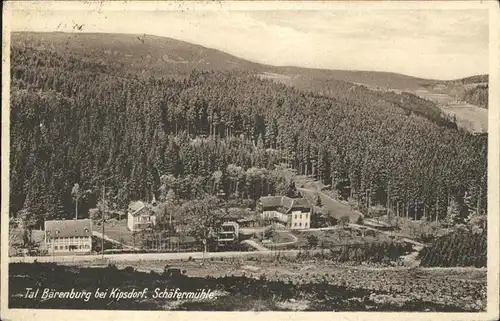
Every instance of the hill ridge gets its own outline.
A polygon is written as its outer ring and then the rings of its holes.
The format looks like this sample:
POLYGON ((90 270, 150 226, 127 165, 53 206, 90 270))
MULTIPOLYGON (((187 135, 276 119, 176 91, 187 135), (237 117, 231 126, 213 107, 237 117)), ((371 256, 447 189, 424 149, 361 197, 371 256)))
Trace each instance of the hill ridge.
MULTIPOLYGON (((196 47, 211 51, 217 52, 226 56, 230 56, 237 59, 245 62, 245 63, 281 71, 290 72, 297 70, 305 71, 315 73, 331 73, 330 77, 337 73, 341 73, 355 75, 363 74, 364 75, 378 75, 403 77, 412 79, 416 81, 435 82, 453 81, 458 80, 482 76, 485 75, 473 75, 457 79, 453 79, 445 80, 419 77, 396 72, 394 71, 373 70, 361 69, 339 69, 319 68, 299 66, 289 65, 275 65, 267 63, 261 63, 246 59, 219 49, 176 38, 145 33, 117 33, 83 32, 76 33, 56 31, 52 32, 15 31, 11 33, 17 36, 23 34, 33 34, 46 35, 55 34, 73 36, 96 36, 113 37, 120 36, 139 37, 161 39, 171 42, 176 42, 184 45, 196 47)), ((339 81, 344 79, 338 78, 339 81)))

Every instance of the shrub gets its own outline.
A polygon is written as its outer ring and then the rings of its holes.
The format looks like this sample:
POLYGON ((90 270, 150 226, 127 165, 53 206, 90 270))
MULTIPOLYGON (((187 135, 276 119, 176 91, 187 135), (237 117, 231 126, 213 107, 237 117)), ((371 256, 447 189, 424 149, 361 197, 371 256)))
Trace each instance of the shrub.
POLYGON ((421 242, 426 243, 432 242, 435 238, 435 236, 429 233, 422 233, 418 238, 421 242))
POLYGON ((340 223, 343 225, 345 225, 349 223, 350 221, 350 220, 349 216, 345 215, 340 218, 340 223))
POLYGON ((129 266, 125 267, 122 271, 129 273, 135 272, 135 269, 133 267, 129 266))
POLYGON ((308 246, 311 248, 313 248, 317 246, 319 241, 318 237, 312 234, 307 237, 308 246))

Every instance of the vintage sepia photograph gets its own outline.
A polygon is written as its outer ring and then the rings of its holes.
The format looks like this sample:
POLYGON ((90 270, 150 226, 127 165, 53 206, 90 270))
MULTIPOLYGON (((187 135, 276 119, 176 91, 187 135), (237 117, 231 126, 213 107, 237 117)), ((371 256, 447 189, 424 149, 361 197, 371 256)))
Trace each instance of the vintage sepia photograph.
POLYGON ((2 306, 9 310, 77 310, 120 311, 441 312, 498 313, 498 289, 489 289, 489 278, 498 278, 498 259, 490 257, 489 231, 498 231, 498 214, 498 168, 492 168, 491 130, 498 144, 498 105, 491 104, 491 48, 493 7, 488 1, 454 7, 396 5, 275 3, 75 2, 8 2, 8 33, 4 33, 3 89, 9 99, 3 105, 2 156, 2 306))

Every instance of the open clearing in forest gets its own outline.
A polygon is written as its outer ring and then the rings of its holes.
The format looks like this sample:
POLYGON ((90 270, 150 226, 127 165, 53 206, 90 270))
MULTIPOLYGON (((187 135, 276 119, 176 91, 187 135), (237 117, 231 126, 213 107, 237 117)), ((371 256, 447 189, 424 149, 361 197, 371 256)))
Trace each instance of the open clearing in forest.
POLYGON ((443 112, 449 116, 456 117, 459 127, 465 128, 472 132, 487 132, 488 124, 488 110, 468 103, 457 101, 458 100, 445 93, 432 92, 426 89, 422 88, 417 90, 411 91, 416 95, 434 102, 440 107, 443 112))

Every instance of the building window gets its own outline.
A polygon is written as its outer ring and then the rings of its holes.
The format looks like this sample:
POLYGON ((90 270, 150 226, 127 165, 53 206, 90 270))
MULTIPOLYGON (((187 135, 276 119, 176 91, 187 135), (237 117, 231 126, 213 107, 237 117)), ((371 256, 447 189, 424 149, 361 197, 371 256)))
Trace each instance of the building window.
POLYGON ((66 250, 68 250, 68 246, 66 244, 64 248, 66 250))
POLYGON ((294 223, 295 228, 297 225, 297 223, 294 223))
POLYGON ((308 227, 308 223, 305 223, 305 227, 307 228, 308 227))
POLYGON ((302 214, 300 214, 300 219, 302 219, 302 214))
POLYGON ((299 224, 300 228, 302 225, 301 221, 299 224))

